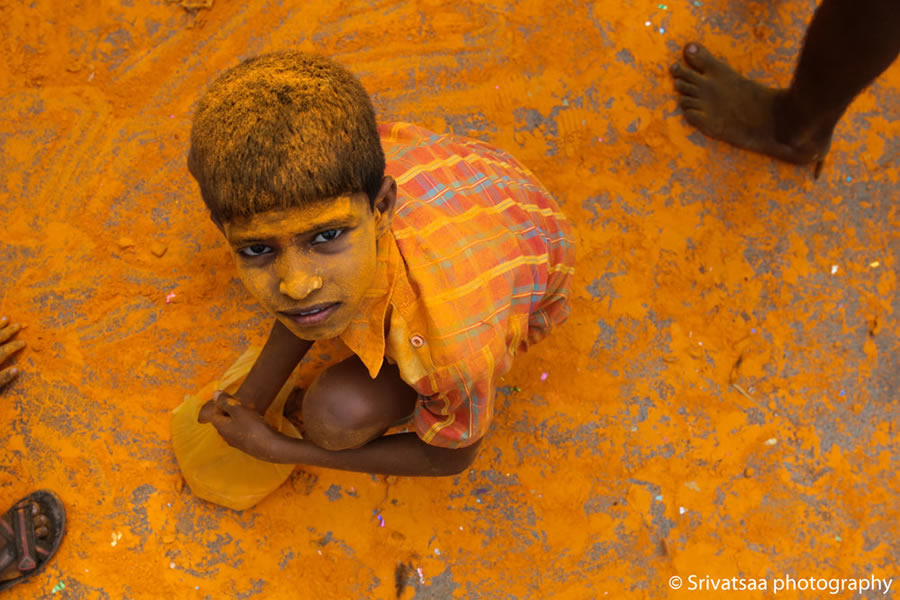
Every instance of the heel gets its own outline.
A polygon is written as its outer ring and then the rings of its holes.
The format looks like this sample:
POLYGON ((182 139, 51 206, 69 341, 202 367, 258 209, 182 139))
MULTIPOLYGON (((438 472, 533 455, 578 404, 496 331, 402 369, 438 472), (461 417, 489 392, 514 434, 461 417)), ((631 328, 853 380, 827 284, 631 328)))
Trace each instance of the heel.
POLYGON ((815 180, 818 180, 822 171, 824 163, 824 158, 817 160, 814 167, 814 171, 813 175, 815 180))

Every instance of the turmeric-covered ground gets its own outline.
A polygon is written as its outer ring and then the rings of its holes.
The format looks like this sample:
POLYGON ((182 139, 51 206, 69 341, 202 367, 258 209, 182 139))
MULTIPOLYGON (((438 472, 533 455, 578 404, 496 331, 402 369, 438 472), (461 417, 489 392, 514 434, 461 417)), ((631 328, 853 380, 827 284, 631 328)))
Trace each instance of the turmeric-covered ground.
MULTIPOLYGON (((14 360, 24 373, 0 398, 0 511, 34 488, 53 488, 67 504, 70 531, 48 571, 2 598, 375 599, 716 598, 730 593, 688 590, 689 576, 769 578, 767 592, 741 592, 741 598, 769 597, 774 578, 896 578, 890 596, 900 587, 900 502, 898 266, 900 255, 900 67, 895 66, 855 102, 839 126, 823 177, 705 139, 682 121, 667 71, 683 43, 696 38, 745 72, 787 85, 814 2, 691 0, 596 2, 536 0, 291 2, 38 0, 0 4, 0 311, 29 326, 18 336, 29 344, 14 360), (256 508, 238 513, 197 500, 182 486, 169 441, 169 410, 220 374, 249 344, 264 341, 269 321, 237 280, 223 240, 209 221, 184 162, 193 104, 214 76, 250 55, 286 47, 316 50, 338 59, 363 79, 382 120, 406 120, 495 143, 523 160, 556 196, 577 227, 579 255, 571 321, 519 360, 501 390, 495 426, 470 472, 446 479, 389 478, 305 468, 256 508), (676 574, 685 582, 679 593, 668 585, 676 574)), ((809 591, 778 594, 787 598, 853 597, 809 591)))

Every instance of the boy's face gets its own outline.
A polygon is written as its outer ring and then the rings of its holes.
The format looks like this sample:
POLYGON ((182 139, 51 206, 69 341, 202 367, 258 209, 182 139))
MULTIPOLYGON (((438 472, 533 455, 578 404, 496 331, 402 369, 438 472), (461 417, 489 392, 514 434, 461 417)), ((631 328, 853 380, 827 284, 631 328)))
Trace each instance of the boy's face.
POLYGON ((311 340, 331 338, 340 335, 357 314, 366 293, 373 283, 376 264, 376 239, 389 229, 396 196, 396 187, 391 177, 386 177, 373 212, 366 193, 354 194, 307 207, 270 211, 225 223, 221 228, 230 245, 241 280, 253 296, 291 331, 301 339, 311 340))

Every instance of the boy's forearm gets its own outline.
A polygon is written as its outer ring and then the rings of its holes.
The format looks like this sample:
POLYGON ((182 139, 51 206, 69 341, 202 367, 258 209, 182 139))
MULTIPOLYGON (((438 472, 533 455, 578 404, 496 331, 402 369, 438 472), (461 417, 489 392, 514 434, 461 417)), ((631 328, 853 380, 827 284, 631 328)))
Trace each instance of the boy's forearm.
POLYGON ((234 395, 246 406, 254 407, 259 414, 264 414, 297 365, 314 342, 298 338, 285 327, 280 321, 276 320, 264 347, 245 380, 234 395))
POLYGON ((448 449, 431 446, 421 441, 414 432, 381 437, 357 449, 334 451, 325 450, 306 440, 300 440, 279 434, 278 440, 271 449, 270 462, 308 465, 350 471, 399 476, 445 476, 457 474, 469 467, 475 457, 480 441, 462 449, 448 449))

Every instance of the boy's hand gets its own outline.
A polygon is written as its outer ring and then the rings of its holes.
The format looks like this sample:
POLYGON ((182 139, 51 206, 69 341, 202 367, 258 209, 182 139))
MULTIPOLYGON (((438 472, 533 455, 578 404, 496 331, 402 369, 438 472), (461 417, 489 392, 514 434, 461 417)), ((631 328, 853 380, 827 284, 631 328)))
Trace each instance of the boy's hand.
POLYGON ((217 407, 216 398, 221 395, 232 400, 240 405, 256 412, 252 404, 246 402, 240 397, 233 396, 224 391, 219 390, 214 393, 213 399, 206 402, 201 408, 198 415, 198 421, 201 423, 206 423, 211 422, 211 418, 213 415, 221 412, 217 407))
POLYGON ((214 394, 213 400, 203 406, 197 419, 201 423, 211 423, 222 437, 229 445, 261 460, 272 461, 273 450, 279 438, 280 434, 271 428, 260 415, 253 410, 244 406, 236 399, 225 392, 219 391, 214 394))
POLYGON ((18 375, 18 370, 14 368, 1 369, 3 365, 10 356, 25 347, 24 341, 9 341, 22 327, 18 323, 10 325, 8 316, 0 318, 0 391, 18 375))

